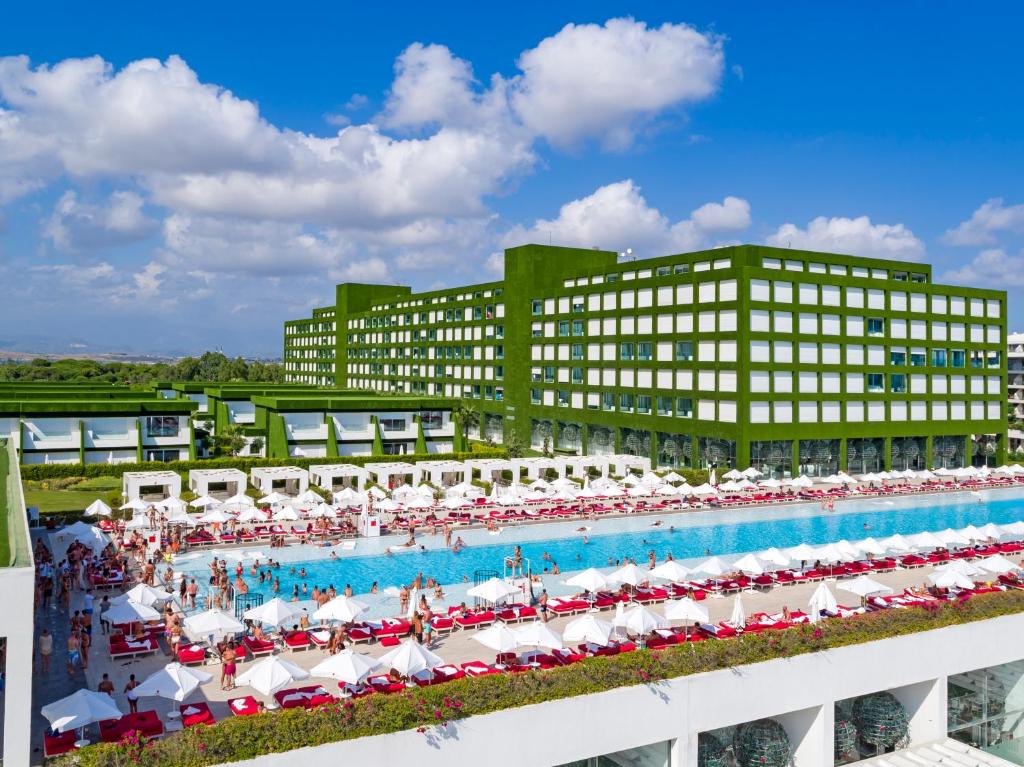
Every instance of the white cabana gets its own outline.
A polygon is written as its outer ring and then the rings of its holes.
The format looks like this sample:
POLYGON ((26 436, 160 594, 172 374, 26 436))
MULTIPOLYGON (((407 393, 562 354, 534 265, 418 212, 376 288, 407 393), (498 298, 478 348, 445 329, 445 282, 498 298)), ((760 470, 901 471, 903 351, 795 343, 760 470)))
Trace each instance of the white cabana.
POLYGON ((635 471, 642 475, 652 470, 650 457, 645 456, 625 454, 617 454, 605 456, 609 463, 612 473, 617 476, 625 476, 635 471))
POLYGON ((92 502, 84 511, 84 515, 88 517, 99 516, 110 516, 112 513, 112 509, 104 501, 97 499, 92 502))
POLYGON ((325 490, 335 493, 348 489, 355 492, 362 491, 368 481, 369 473, 364 467, 348 464, 341 463, 337 464, 323 464, 311 465, 308 470, 310 482, 325 490))
POLYGON ((467 483, 471 480, 474 473, 478 472, 481 480, 492 483, 501 478, 503 473, 506 471, 514 473, 514 464, 512 459, 505 459, 490 458, 486 459, 468 459, 462 463, 470 473, 467 477, 467 483))
POLYGON ((174 471, 145 471, 141 472, 125 472, 122 476, 122 496, 126 498, 143 498, 155 501, 170 497, 180 496, 182 485, 181 476, 174 471))
POLYGON ((365 468, 368 472, 368 481, 381 487, 394 489, 404 484, 412 486, 418 485, 422 479, 422 472, 416 464, 398 461, 394 462, 382 462, 366 463, 365 468))
POLYGON ((527 457, 512 459, 513 467, 513 481, 518 481, 525 470, 526 479, 533 480, 538 479, 549 470, 554 471, 558 477, 564 477, 567 470, 565 459, 560 457, 527 457))
POLYGON ((834 614, 838 609, 838 604, 836 598, 829 589, 827 584, 822 581, 812 595, 808 603, 809 611, 809 617, 812 622, 817 622, 820 618, 820 613, 825 612, 829 614, 834 614))
POLYGON ((430 460, 426 461, 419 461, 416 465, 422 470, 424 480, 439 488, 446 488, 464 483, 471 479, 471 470, 462 462, 447 460, 430 460))
POLYGON ((204 496, 225 498, 246 492, 246 476, 243 471, 233 468, 222 468, 220 469, 197 469, 189 471, 188 478, 188 487, 196 496, 204 496))
POLYGON ((296 497, 307 490, 309 482, 309 473, 304 469, 292 466, 281 466, 277 467, 255 467, 250 470, 250 483, 264 495, 277 491, 290 497, 296 497))

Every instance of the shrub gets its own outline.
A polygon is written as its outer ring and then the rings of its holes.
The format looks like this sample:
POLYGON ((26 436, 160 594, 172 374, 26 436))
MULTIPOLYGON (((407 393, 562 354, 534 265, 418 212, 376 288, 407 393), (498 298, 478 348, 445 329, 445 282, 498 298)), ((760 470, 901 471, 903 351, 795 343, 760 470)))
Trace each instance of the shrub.
POLYGON ((1024 591, 1011 591, 976 596, 966 601, 943 604, 933 609, 891 610, 782 631, 744 636, 737 640, 713 641, 671 647, 655 652, 642 650, 611 657, 595 657, 571 666, 523 674, 495 675, 453 681, 442 685, 329 705, 311 713, 299 710, 225 720, 210 728, 195 728, 144 744, 141 756, 134 744, 99 744, 49 761, 61 767, 114 767, 142 763, 152 767, 196 767, 253 758, 267 754, 366 736, 415 729, 423 732, 440 723, 499 710, 641 684, 655 684, 666 679, 803 654, 1024 612, 1024 591))

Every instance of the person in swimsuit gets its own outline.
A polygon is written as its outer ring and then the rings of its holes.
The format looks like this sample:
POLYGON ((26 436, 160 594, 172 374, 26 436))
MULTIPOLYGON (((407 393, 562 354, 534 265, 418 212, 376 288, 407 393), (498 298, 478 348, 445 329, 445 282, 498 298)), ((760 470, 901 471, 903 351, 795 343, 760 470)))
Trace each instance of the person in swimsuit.
POLYGON ((68 657, 67 666, 67 670, 69 677, 73 677, 75 669, 80 659, 80 640, 77 634, 73 632, 68 638, 67 643, 68 657))
POLYGON ((222 663, 221 686, 221 690, 229 690, 234 689, 235 685, 236 663, 237 653, 232 642, 229 641, 222 654, 222 663))
POLYGON ((124 692, 129 703, 130 713, 137 713, 138 709, 138 703, 137 698, 134 692, 135 688, 139 686, 139 683, 136 679, 135 674, 131 674, 129 680, 124 689, 124 692))

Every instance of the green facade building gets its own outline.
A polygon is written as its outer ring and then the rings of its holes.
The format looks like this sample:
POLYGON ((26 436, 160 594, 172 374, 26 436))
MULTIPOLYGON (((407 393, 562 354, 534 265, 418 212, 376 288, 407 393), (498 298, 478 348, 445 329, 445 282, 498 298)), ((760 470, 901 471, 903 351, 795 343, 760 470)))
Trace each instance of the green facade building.
POLYGON ((755 246, 736 246, 695 253, 624 262, 614 252, 528 245, 505 251, 504 280, 417 294, 402 286, 338 284, 335 306, 316 310, 312 319, 286 322, 284 354, 287 380, 309 383, 332 370, 334 386, 394 393, 455 397, 471 401, 479 415, 473 434, 571 453, 632 453, 649 455, 659 466, 763 468, 778 475, 953 466, 1002 460, 1005 454, 1006 292, 935 284, 929 265, 755 246))

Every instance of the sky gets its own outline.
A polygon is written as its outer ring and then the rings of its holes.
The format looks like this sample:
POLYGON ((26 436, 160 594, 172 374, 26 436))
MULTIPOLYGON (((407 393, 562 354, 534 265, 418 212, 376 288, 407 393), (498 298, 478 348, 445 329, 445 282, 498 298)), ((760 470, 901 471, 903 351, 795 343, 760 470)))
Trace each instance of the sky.
POLYGON ((424 289, 489 280, 500 274, 503 248, 527 242, 590 246, 654 256, 744 241, 932 263, 937 281, 1007 289, 1011 329, 1024 330, 1024 103, 1017 35, 1024 11, 1010 2, 971 7, 951 2, 861 3, 519 3, 512 5, 338 4, 292 8, 260 2, 158 4, 20 4, 7 9, 0 31, 0 284, 0 349, 47 352, 108 351, 178 355, 217 349, 233 355, 276 357, 281 353, 283 323, 331 302, 337 281, 388 282, 424 289))

